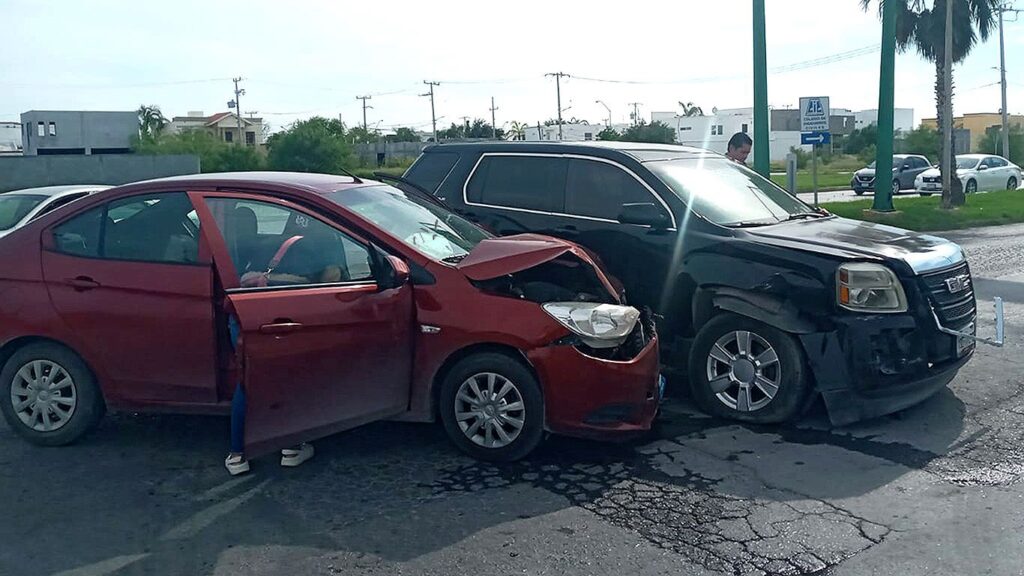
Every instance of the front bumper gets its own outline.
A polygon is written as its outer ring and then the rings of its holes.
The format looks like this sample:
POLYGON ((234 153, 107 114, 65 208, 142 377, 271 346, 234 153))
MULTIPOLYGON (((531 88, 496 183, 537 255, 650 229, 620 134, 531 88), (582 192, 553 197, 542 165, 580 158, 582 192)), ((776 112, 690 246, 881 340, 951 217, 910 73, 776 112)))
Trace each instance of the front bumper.
POLYGON ((662 390, 659 363, 658 337, 653 337, 637 355, 628 361, 611 361, 588 356, 572 345, 553 345, 531 350, 526 354, 541 380, 545 398, 546 428, 552 432, 571 436, 601 438, 642 433, 650 429, 661 399, 662 390))

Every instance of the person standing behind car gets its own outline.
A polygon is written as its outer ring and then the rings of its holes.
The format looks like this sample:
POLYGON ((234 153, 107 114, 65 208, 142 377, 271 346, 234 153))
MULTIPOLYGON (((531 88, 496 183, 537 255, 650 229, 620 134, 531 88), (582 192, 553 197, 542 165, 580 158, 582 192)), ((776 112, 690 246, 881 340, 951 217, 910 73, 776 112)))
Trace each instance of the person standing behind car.
POLYGON ((746 133, 741 132, 737 132, 729 140, 727 147, 726 157, 739 164, 746 166, 747 158, 751 152, 753 141, 746 133))

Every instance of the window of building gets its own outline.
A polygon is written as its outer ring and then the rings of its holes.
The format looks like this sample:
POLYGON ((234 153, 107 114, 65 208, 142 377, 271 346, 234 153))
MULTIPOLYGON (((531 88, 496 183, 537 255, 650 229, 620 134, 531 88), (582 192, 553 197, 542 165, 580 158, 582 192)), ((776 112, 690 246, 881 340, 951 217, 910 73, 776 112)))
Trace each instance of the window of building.
POLYGON ((691 131, 692 129, 693 128, 689 126, 679 127, 680 132, 681 131, 691 131))
POLYGON ((37 129, 37 135, 40 137, 45 137, 46 133, 46 129, 45 124, 44 122, 38 122, 37 129))
POLYGON ((210 198, 207 202, 224 239, 243 288, 266 286, 292 286, 372 280, 369 249, 347 235, 327 224, 302 212, 265 202, 227 198, 210 198), (279 259, 275 266, 270 266, 273 259, 279 259))
POLYGON ((586 141, 590 141, 593 140, 593 133, 589 132, 585 132, 584 136, 584 140, 586 141))
POLYGON ((567 162, 565 158, 537 156, 484 156, 467 185, 466 192, 468 201, 496 206, 552 212, 563 212, 564 208, 567 162))
POLYGON ((256 133, 253 131, 247 131, 245 134, 245 141, 247 145, 252 146, 256 145, 256 133))
POLYGON ((711 135, 723 135, 724 133, 724 126, 722 125, 712 125, 711 128, 711 135))
POLYGON ((226 142, 233 142, 233 132, 229 131, 225 131, 224 136, 225 143, 226 142))
POLYGON ((49 135, 51 136, 55 136, 57 135, 55 122, 49 122, 48 129, 49 127, 49 135))
POLYGON ((745 134, 748 133, 748 125, 747 123, 743 123, 741 126, 741 132, 745 134))
POLYGON ((604 162, 574 158, 569 160, 565 198, 565 211, 569 214, 611 220, 616 220, 621 212, 622 205, 629 203, 651 203, 656 201, 649 191, 635 178, 618 166, 604 162))

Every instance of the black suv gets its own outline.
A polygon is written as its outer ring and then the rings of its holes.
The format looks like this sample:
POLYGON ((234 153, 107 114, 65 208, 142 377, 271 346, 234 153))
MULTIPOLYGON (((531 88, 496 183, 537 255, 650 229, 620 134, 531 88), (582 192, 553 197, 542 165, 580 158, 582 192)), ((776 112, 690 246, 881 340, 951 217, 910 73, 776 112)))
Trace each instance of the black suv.
POLYGON ((835 425, 893 412, 920 402, 948 384, 973 354, 976 306, 968 265, 960 247, 943 239, 881 225, 839 218, 816 210, 745 167, 707 151, 679 146, 609 142, 563 143, 514 143, 491 142, 429 145, 402 180, 433 194, 462 214, 501 236, 534 231, 575 241, 596 254, 623 285, 631 303, 650 306, 658 315, 666 367, 687 371, 694 398, 710 413, 752 422, 778 422, 796 417, 808 406, 815 390, 822 394, 835 425))

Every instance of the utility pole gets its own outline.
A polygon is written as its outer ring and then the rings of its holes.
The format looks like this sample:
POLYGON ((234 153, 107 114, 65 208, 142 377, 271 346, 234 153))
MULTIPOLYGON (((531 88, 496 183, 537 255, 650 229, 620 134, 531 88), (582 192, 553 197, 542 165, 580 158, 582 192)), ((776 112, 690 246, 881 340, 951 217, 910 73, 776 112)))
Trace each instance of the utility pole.
POLYGON ((496 129, 496 118, 495 113, 498 109, 495 105, 494 97, 492 95, 491 100, 491 106, 490 110, 492 114, 492 138, 497 140, 496 129))
POLYGON ((879 92, 877 125, 875 185, 872 209, 881 212, 890 212, 894 210, 891 185, 894 117, 894 86, 895 66, 897 2, 893 1, 883 1, 881 54, 879 84, 879 92))
POLYGON ((1004 12, 1021 12, 1010 7, 1010 4, 1004 4, 999 7, 1000 66, 1001 81, 1002 127, 1001 131, 1002 139, 1002 157, 1009 159, 1010 154, 1009 147, 1009 131, 1007 95, 1007 87, 1005 57, 1004 30, 1004 12))
MULTIPOLYGON (((364 96, 357 96, 356 99, 362 101, 363 124, 364 132, 368 132, 367 115, 367 107, 368 109, 367 101, 373 98, 369 95, 364 96)), ((372 105, 368 107, 372 109, 372 105)))
POLYGON ((237 130, 239 139, 237 143, 242 144, 245 142, 242 126, 242 113, 240 103, 240 96, 245 94, 245 89, 239 89, 238 83, 245 79, 241 77, 233 77, 235 99, 232 101, 235 109, 237 124, 237 130))
MULTIPOLYGON (((765 178, 770 178, 770 150, 769 117, 767 87, 765 0, 753 0, 753 88, 754 96, 753 125, 754 139, 754 170, 765 178)), ((895 2, 886 2, 887 5, 895 2)))
POLYGON ((464 121, 464 138, 468 139, 470 134, 470 117, 466 116, 459 117, 464 121))
POLYGON ((638 125, 640 120, 638 108, 642 103, 637 102, 629 103, 629 105, 634 107, 633 120, 633 125, 638 125))
POLYGON ((433 140, 435 144, 438 143, 434 97, 434 87, 441 84, 438 82, 424 80, 423 83, 429 86, 429 93, 420 94, 421 97, 430 96, 432 122, 433 140))
POLYGON ((569 77, 569 74, 561 72, 554 73, 549 73, 544 76, 554 76, 556 79, 556 91, 558 111, 557 117, 558 123, 559 140, 563 140, 562 114, 562 110, 560 98, 560 79, 563 77, 569 77))

